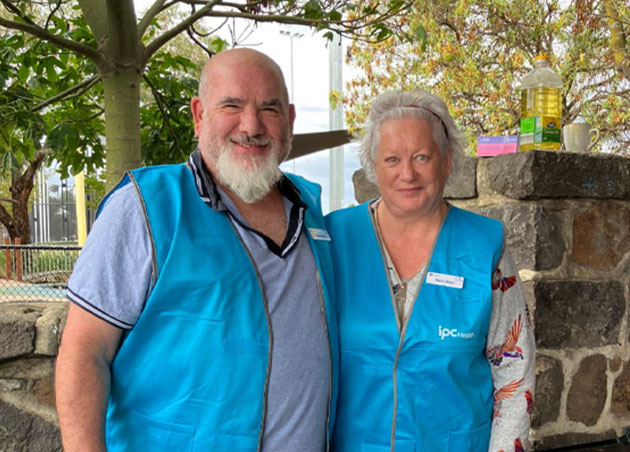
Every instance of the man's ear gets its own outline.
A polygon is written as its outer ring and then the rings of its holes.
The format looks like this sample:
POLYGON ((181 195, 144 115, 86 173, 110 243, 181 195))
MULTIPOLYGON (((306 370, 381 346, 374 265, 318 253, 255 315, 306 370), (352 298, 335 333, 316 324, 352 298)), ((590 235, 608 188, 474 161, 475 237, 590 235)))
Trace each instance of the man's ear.
POLYGON ((195 136, 199 137, 201 129, 202 119, 203 121, 204 108, 201 99, 198 97, 192 97, 190 105, 191 111, 194 122, 194 128, 195 136))

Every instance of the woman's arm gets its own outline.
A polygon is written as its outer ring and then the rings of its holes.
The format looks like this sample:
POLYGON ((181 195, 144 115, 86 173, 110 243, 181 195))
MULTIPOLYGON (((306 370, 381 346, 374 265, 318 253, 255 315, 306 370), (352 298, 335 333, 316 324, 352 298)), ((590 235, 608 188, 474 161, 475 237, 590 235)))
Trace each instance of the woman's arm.
POLYGON ((530 318, 518 272, 509 253, 505 249, 492 281, 492 312, 486 348, 486 352, 491 369, 494 388, 494 400, 492 425, 489 452, 528 450, 530 422, 535 383, 535 342, 530 318))

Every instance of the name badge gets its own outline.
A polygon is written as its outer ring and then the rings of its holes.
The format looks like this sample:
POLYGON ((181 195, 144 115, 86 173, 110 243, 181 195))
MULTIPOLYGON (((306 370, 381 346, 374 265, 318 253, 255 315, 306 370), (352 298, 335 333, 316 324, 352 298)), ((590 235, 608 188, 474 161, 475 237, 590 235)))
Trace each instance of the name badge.
POLYGON ((432 272, 427 273, 426 281, 427 283, 436 285, 462 289, 464 285, 464 277, 452 275, 438 273, 432 272))
POLYGON ((331 241, 331 238, 329 234, 326 230, 322 229, 314 228, 308 228, 309 231, 313 239, 316 240, 331 241))

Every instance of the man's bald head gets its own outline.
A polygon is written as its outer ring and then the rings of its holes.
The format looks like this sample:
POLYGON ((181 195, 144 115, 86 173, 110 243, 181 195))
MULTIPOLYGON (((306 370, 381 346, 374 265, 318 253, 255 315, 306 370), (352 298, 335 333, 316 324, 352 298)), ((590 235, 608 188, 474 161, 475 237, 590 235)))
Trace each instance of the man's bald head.
POLYGON ((264 69, 269 72, 270 77, 274 77, 281 87, 281 93, 286 106, 289 103, 287 87, 281 70, 277 63, 266 55, 253 49, 245 48, 239 48, 226 50, 217 54, 207 62, 202 72, 199 85, 199 98, 204 102, 209 90, 212 86, 212 81, 213 75, 217 70, 240 66, 250 66, 264 69))

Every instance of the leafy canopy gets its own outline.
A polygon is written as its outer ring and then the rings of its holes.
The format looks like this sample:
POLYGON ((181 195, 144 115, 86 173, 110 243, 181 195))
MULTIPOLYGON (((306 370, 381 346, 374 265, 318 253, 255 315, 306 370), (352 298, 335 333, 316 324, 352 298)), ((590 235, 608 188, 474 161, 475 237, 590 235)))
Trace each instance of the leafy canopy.
POLYGON ((345 100, 350 106, 346 120, 352 128, 360 128, 374 96, 385 90, 423 88, 443 98, 459 125, 467 131, 471 153, 478 135, 517 134, 520 116, 520 82, 531 69, 536 55, 550 54, 553 69, 561 75, 564 82, 563 103, 563 124, 570 123, 579 117, 601 130, 605 149, 619 153, 630 153, 630 43, 624 39, 630 36, 630 4, 622 1, 558 0, 522 0, 518 2, 501 0, 433 0, 428 2, 417 2, 406 16, 397 18, 396 29, 403 34, 416 33, 422 39, 397 45, 389 41, 371 45, 356 40, 349 49, 347 60, 363 74, 350 82, 345 100))

